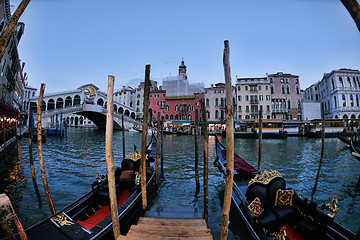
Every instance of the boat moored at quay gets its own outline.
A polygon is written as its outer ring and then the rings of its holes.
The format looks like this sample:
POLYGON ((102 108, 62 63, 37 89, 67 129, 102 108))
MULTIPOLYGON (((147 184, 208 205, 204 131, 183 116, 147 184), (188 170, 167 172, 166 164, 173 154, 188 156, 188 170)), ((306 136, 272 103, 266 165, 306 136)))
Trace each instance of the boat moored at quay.
MULTIPOLYGON (((28 239, 50 239, 54 240, 59 239, 113 239, 112 221, 110 211, 108 180, 105 176, 97 175, 96 180, 91 185, 91 191, 90 191, 75 201, 53 215, 25 230, 28 239)), ((135 151, 124 158, 121 163, 121 167, 115 168, 115 181, 117 197, 118 213, 121 234, 126 234, 132 224, 135 224, 144 213, 142 206, 142 194, 138 179, 141 154, 135 150, 135 151)), ((152 135, 151 139, 146 148, 146 163, 147 167, 146 180, 146 191, 149 196, 153 193, 155 180, 156 137, 152 135)))
MULTIPOLYGON (((333 200, 331 204, 325 204, 320 207, 314 202, 303 197, 293 189, 286 187, 286 182, 282 175, 277 171, 271 170, 258 171, 247 162, 234 152, 234 176, 232 197, 232 201, 235 207, 237 217, 245 226, 252 239, 264 240, 277 239, 335 239, 348 240, 355 239, 355 234, 333 219, 338 212, 336 196, 333 200)), ((214 165, 218 168, 225 182, 226 176, 226 148, 216 139, 216 158, 214 165)))

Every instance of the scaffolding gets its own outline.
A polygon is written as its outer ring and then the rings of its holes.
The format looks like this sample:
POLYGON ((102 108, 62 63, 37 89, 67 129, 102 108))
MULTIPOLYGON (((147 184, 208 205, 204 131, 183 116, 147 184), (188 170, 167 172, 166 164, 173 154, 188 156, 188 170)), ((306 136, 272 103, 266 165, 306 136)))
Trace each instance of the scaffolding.
POLYGON ((198 83, 190 84, 188 79, 185 76, 187 75, 181 75, 179 76, 170 76, 163 79, 162 84, 163 89, 166 90, 166 96, 180 96, 193 95, 196 93, 200 93, 204 92, 204 84, 202 83, 198 83))

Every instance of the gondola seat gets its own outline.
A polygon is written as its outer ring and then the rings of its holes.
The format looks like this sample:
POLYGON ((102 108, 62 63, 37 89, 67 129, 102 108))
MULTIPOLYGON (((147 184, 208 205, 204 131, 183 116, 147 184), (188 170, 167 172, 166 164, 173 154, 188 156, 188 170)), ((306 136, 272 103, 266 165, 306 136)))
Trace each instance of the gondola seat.
POLYGON ((276 177, 272 179, 272 180, 265 184, 261 182, 255 182, 248 186, 246 193, 247 202, 251 203, 256 197, 260 200, 263 211, 259 216, 253 218, 263 227, 268 228, 276 228, 286 223, 293 222, 298 218, 298 212, 294 207, 290 206, 275 206, 277 193, 278 190, 285 190, 286 185, 285 180, 281 177, 276 177))

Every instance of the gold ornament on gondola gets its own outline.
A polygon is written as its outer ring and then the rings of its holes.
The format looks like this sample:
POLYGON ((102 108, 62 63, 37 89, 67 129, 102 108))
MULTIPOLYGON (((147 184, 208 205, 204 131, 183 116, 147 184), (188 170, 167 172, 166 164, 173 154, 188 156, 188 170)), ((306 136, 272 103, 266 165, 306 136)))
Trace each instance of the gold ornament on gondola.
MULTIPOLYGON (((137 151, 134 152, 129 154, 124 158, 129 159, 136 161, 140 159, 141 159, 141 153, 137 151)), ((147 160, 147 157, 146 158, 147 160)))
POLYGON ((275 170, 271 170, 270 168, 269 172, 266 168, 264 171, 258 174, 252 179, 249 181, 248 186, 256 182, 261 182, 259 183, 267 184, 273 179, 277 177, 282 177, 282 176, 279 172, 275 170))
POLYGON ((336 196, 332 199, 332 204, 326 204, 323 209, 324 210, 328 211, 330 212, 326 215, 332 218, 334 218, 337 213, 338 213, 339 209, 338 207, 337 209, 337 204, 338 202, 336 196))

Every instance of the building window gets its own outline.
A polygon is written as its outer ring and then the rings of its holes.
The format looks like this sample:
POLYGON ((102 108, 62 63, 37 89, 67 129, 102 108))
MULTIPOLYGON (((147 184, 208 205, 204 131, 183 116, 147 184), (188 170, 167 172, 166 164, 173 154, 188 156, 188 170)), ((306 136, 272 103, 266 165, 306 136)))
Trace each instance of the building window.
POLYGON ((268 85, 266 85, 265 88, 265 90, 268 90, 268 85))
POLYGON ((258 86, 259 91, 261 91, 261 85, 258 86))
POLYGON ((343 80, 341 76, 339 77, 339 81, 342 87, 344 87, 343 80))
POLYGON ((216 106, 220 105, 218 103, 218 98, 216 98, 215 101, 215 106, 216 106))
POLYGON ((249 112, 249 106, 246 106, 246 112, 249 112))
POLYGON ((288 85, 287 86, 287 94, 290 94, 290 89, 288 85))
POLYGON ((241 86, 238 86, 238 91, 241 91, 241 86))
POLYGON ((346 106, 346 101, 344 93, 342 96, 343 106, 346 106))
POLYGON ((218 115, 218 110, 216 110, 215 113, 215 117, 217 120, 219 113, 218 115))
POLYGON ((241 96, 239 94, 238 98, 238 101, 241 101, 241 96))
POLYGON ((334 96, 334 105, 336 109, 337 107, 337 105, 336 96, 334 96))
POLYGON ((283 84, 282 87, 282 94, 285 94, 285 88, 283 84))
POLYGON ((247 91, 248 90, 248 86, 245 86, 245 90, 247 91))
POLYGON ((292 101, 288 100, 288 108, 290 111, 291 107, 291 102, 292 101))
POLYGON ((267 112, 270 112, 270 105, 267 105, 267 112))
POLYGON ((300 94, 299 87, 296 87, 296 90, 297 94, 300 94))
POLYGON ((350 105, 353 106, 354 106, 354 104, 353 95, 351 93, 350 98, 350 105))
POLYGON ((259 101, 263 101, 263 95, 259 95, 259 101))
POLYGON ((334 79, 332 79, 332 85, 333 91, 335 88, 335 86, 334 79))
POLYGON ((347 79, 350 89, 352 86, 351 85, 351 81, 349 77, 347 77, 347 79))
POLYGON ((209 106, 209 99, 207 97, 206 102, 206 106, 209 106))
POLYGON ((266 95, 266 101, 270 101, 270 95, 266 95))
POLYGON ((241 112, 242 110, 241 111, 241 106, 239 106, 238 111, 241 112))
POLYGON ((249 101, 249 96, 247 94, 245 97, 246 102, 247 101, 249 101))
POLYGON ((270 88, 271 94, 274 94, 274 89, 272 85, 270 88))

